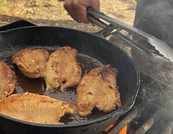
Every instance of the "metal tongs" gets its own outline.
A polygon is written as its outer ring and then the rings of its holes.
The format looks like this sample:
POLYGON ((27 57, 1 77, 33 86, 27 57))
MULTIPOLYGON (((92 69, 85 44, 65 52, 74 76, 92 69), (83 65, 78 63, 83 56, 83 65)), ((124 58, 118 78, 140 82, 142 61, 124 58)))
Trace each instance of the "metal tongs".
POLYGON ((173 49, 170 47, 164 42, 158 39, 153 36, 138 29, 128 25, 124 23, 112 18, 108 16, 103 13, 96 10, 91 7, 90 7, 86 10, 88 10, 88 19, 93 23, 97 25, 102 28, 103 28, 104 34, 107 34, 107 36, 110 34, 117 37, 117 36, 122 39, 126 41, 132 47, 134 47, 143 52, 146 56, 149 59, 156 62, 157 61, 159 62, 162 61, 161 64, 169 63, 170 61, 173 62, 173 49), (137 37, 138 37, 138 39, 142 40, 148 44, 149 44, 152 46, 150 47, 155 49, 150 49, 144 46, 139 44, 131 38, 129 38, 129 35, 131 35, 137 37), (122 30, 127 32, 128 34, 124 34, 121 32, 122 30), (154 57, 154 59, 152 58, 154 57), (158 60, 156 60, 157 58, 158 60), (154 56, 153 55, 154 53, 154 56))

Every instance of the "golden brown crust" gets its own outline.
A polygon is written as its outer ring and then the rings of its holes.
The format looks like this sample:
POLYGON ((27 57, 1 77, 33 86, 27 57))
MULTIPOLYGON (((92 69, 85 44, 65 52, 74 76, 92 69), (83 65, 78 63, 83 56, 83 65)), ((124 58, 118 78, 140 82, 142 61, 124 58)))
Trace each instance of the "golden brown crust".
POLYGON ((45 70, 45 65, 49 57, 49 53, 46 50, 42 49, 26 48, 24 49, 22 49, 18 51, 18 52, 14 54, 12 58, 12 62, 18 66, 18 67, 24 75, 30 78, 34 78, 43 77, 43 74, 45 70))
POLYGON ((117 74, 117 69, 113 68, 112 69, 110 65, 107 65, 93 69, 87 74, 83 77, 78 87, 77 88, 77 111, 80 116, 85 116, 90 115, 95 106, 96 107, 97 107, 100 111, 109 112, 113 110, 117 107, 120 108, 121 106, 120 94, 119 94, 116 80, 117 74))
POLYGON ((12 93, 13 93, 16 82, 17 82, 14 77, 15 74, 8 65, 7 66, 4 62, 0 61, 0 99, 2 99, 6 97, 12 93))
POLYGON ((68 46, 65 46, 56 51, 51 54, 50 54, 48 62, 46 64, 46 69, 44 74, 44 78, 47 86, 46 90, 54 89, 59 87, 62 90, 68 87, 73 87, 78 85, 81 79, 81 77, 82 71, 80 66, 77 62, 76 57, 78 53, 79 52, 75 49, 68 46))
POLYGON ((14 94, 5 99, 1 100, 0 101, 0 113, 10 117, 25 121, 43 124, 64 124, 61 122, 59 122, 60 118, 66 114, 73 114, 74 112, 74 104, 69 103, 54 99, 44 95, 40 95, 31 93, 28 93, 24 94, 14 94))

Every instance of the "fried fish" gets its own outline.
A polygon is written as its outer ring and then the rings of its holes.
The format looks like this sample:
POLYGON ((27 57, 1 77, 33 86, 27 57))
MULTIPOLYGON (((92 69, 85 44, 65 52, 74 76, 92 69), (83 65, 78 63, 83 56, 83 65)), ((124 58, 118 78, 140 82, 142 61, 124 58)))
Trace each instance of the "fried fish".
POLYGON ((16 82, 17 82, 15 78, 14 77, 15 74, 8 65, 7 66, 4 62, 0 61, 0 99, 2 99, 6 97, 12 93, 13 93, 16 82))
POLYGON ((17 65, 17 66, 24 75, 30 78, 36 78, 43 77, 43 74, 45 70, 45 65, 49 57, 49 53, 46 50, 42 49, 26 48, 19 50, 18 52, 14 54, 12 58, 12 62, 17 65))
POLYGON ((10 96, 7 98, 0 100, 0 113, 7 116, 17 119, 30 122, 44 124, 64 124, 61 122, 59 122, 60 118, 66 114, 73 114, 74 112, 74 104, 69 103, 58 100, 51 98, 48 96, 30 93, 25 93, 27 94, 14 94, 10 96))
POLYGON ((92 111, 95 107, 101 111, 105 112, 109 112, 115 109, 116 109, 116 107, 120 108, 121 106, 120 93, 118 92, 118 88, 116 80, 117 74, 117 69, 115 68, 111 68, 111 66, 109 65, 104 65, 104 66, 93 69, 87 74, 83 77, 78 87, 77 88, 77 111, 80 116, 86 116, 92 113, 92 111))
POLYGON ((54 89, 55 88, 59 88, 62 90, 68 87, 73 87, 78 85, 81 79, 82 70, 80 66, 77 62, 77 59, 76 59, 78 52, 77 50, 68 46, 65 46, 50 54, 48 62, 46 63, 46 67, 44 75, 44 79, 46 83, 46 90, 54 89))

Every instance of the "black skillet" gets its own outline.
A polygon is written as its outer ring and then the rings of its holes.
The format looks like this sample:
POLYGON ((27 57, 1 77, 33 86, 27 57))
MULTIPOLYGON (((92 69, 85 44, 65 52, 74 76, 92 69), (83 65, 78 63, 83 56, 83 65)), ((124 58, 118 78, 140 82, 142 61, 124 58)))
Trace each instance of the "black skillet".
POLYGON ((8 117, 0 114, 0 130, 7 132, 11 134, 54 134, 97 134, 117 120, 120 116, 124 114, 132 108, 135 102, 140 83, 139 73, 130 57, 126 53, 116 46, 112 44, 103 38, 99 37, 95 34, 91 34, 80 31, 64 28, 57 27, 39 26, 31 26, 32 24, 24 21, 20 21, 16 23, 23 23, 25 27, 14 28, 8 31, 8 26, 3 27, 1 30, 6 30, 4 31, 0 32, 0 59, 10 66, 16 73, 16 78, 18 79, 18 83, 16 85, 14 93, 23 93, 27 91, 36 93, 43 94, 66 101, 70 102, 75 103, 76 92, 75 91, 76 87, 67 89, 61 93, 57 90, 53 90, 50 92, 44 92, 45 86, 44 81, 40 79, 32 80, 25 77, 19 71, 16 66, 12 65, 11 60, 11 56, 16 52, 22 48, 30 47, 37 48, 44 48, 51 52, 60 48, 64 46, 70 46, 77 49, 79 53, 78 57, 78 61, 81 66, 83 71, 83 75, 87 73, 91 69, 102 65, 111 64, 111 66, 117 68, 118 72, 117 83, 119 87, 119 91, 121 95, 122 107, 113 111, 109 113, 104 113, 94 109, 92 114, 85 118, 80 118, 76 113, 71 116, 67 116, 63 117, 61 121, 67 123, 63 125, 49 125, 32 123, 19 120, 8 117))

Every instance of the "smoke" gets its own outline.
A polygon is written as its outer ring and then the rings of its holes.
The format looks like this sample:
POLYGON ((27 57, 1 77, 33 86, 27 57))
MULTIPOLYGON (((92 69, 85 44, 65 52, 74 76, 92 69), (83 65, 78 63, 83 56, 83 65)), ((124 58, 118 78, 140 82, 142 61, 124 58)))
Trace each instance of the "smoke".
MULTIPOLYGON (((171 0, 140 0, 136 1, 138 2, 136 9, 136 14, 135 18, 134 27, 135 27, 154 36, 159 39, 163 41, 168 45, 173 48, 173 1, 171 0)), ((171 87, 173 87, 173 63, 171 68, 171 66, 166 66, 167 63, 159 62, 155 62, 150 60, 143 54, 137 50, 132 49, 132 57, 136 64, 140 72, 141 72, 171 87)), ((142 45, 146 47, 146 43, 142 43, 142 45)), ((141 40, 137 42, 141 45, 141 40)), ((150 48, 148 49, 152 49, 154 48, 150 48)))
MULTIPOLYGON (((161 133, 172 127, 173 117, 173 113, 172 115, 173 109, 173 100, 172 95, 173 97, 173 92, 172 88, 170 88, 163 84, 151 79, 152 78, 142 77, 143 78, 142 80, 147 82, 142 84, 142 87, 139 93, 138 98, 140 98, 141 101, 142 99, 142 103, 143 104, 139 103, 140 105, 138 106, 142 111, 139 116, 140 120, 144 118, 144 120, 147 119, 149 119, 150 115, 153 119, 154 117, 154 123, 150 130, 149 131, 150 134, 156 134, 161 133), (151 83, 147 84, 149 82, 151 83)), ((163 134, 167 134, 169 133, 165 133, 163 134)))
MULTIPOLYGON (((173 97, 172 99, 173 93, 173 64, 169 63, 163 62, 155 57, 151 60, 143 53, 136 49, 132 49, 131 54, 132 54, 132 58, 140 72, 152 78, 149 82, 144 84, 139 93, 138 98, 142 104, 142 105, 137 106, 143 111, 139 114, 145 118, 148 114, 153 116, 155 120, 153 127, 149 130, 151 134, 156 134, 160 133, 164 131, 167 134, 167 127, 172 127, 173 117, 173 97), (157 59, 157 62, 153 60, 153 59, 157 59), (150 109, 154 109, 153 111, 149 111, 150 109), (144 113, 145 109, 148 113, 144 113)), ((138 4, 136 10, 136 16, 134 26, 135 27, 156 37, 157 38, 162 40, 171 47, 173 48, 173 0, 137 0, 138 4)), ((142 79, 141 83, 144 81, 142 79)), ((138 43, 140 44, 140 40, 138 43)))
POLYGON ((160 39, 164 41, 166 43, 173 48, 173 2, 170 1, 172 0, 139 0, 136 9, 136 14, 135 18, 134 27, 135 27, 150 34, 155 36, 155 37, 160 39))

